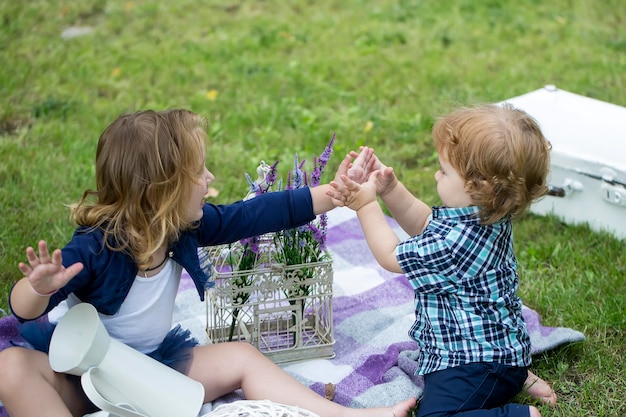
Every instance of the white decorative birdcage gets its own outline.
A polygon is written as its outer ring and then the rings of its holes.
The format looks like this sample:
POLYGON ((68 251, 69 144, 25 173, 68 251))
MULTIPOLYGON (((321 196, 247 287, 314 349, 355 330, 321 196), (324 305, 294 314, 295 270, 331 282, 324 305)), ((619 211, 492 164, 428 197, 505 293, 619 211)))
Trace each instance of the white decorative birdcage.
POLYGON ((202 248, 199 256, 211 270, 215 285, 206 291, 207 321, 207 334, 210 342, 244 341, 253 345, 276 363, 281 363, 314 358, 328 358, 334 356, 333 321, 332 312, 333 278, 332 261, 327 253, 323 253, 322 260, 296 265, 286 265, 280 255, 280 244, 269 234, 256 239, 254 254, 241 243, 202 248))

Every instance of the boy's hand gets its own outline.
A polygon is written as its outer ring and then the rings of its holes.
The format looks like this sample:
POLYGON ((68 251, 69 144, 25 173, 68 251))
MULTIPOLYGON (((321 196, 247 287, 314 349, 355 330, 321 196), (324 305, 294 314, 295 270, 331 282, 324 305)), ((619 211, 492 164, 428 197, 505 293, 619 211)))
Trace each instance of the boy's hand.
POLYGON ((76 263, 66 269, 62 264, 62 255, 60 249, 56 249, 50 257, 46 242, 42 240, 38 244, 39 256, 31 246, 26 249, 26 254, 29 264, 21 263, 18 266, 20 270, 28 280, 35 293, 41 295, 47 295, 55 292, 64 286, 77 274, 83 269, 82 263, 76 263))

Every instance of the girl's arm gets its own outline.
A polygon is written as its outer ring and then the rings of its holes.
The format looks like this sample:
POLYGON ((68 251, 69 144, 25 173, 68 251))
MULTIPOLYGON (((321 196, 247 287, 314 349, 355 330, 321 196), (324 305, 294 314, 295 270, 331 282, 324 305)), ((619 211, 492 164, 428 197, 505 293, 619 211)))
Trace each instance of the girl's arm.
POLYGON ((39 255, 32 247, 27 247, 26 254, 29 264, 21 263, 17 266, 25 276, 15 284, 11 291, 9 301, 12 311, 19 317, 25 319, 34 319, 44 313, 49 304, 50 296, 63 287, 77 274, 83 269, 82 263, 76 263, 66 268, 63 266, 61 250, 57 249, 50 255, 45 241, 41 240, 38 244, 39 255))
MULTIPOLYGON (((313 205, 313 210, 316 215, 327 212, 335 208, 336 204, 330 196, 329 192, 332 192, 332 187, 328 184, 325 184, 310 188, 313 205)), ((347 155, 342 161, 335 175, 333 182, 337 183, 341 183, 341 177, 346 175, 351 164, 351 159, 349 155, 347 155)))
POLYGON ((40 296, 34 293, 30 284, 25 276, 15 284, 11 290, 9 300, 12 312, 17 316, 24 319, 34 319, 42 315, 45 311, 49 302, 50 296, 40 296))
MULTIPOLYGON (((231 204, 219 205, 205 203, 203 210, 203 218, 195 232, 201 246, 215 245, 235 242, 244 238, 296 227, 307 223, 315 219, 315 215, 327 212, 336 206, 329 194, 332 189, 328 184, 318 186, 264 193, 247 200, 241 200, 231 204)), ((342 161, 335 178, 340 181, 340 177, 346 172, 349 164, 349 156, 342 161)))

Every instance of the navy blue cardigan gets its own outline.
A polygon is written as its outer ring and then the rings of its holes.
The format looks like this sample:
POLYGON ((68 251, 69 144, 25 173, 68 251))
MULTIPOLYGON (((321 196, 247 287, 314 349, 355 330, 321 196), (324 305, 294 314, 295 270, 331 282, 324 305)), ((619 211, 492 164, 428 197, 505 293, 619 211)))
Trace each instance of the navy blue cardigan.
MULTIPOLYGON (((179 239, 168 248, 168 256, 184 267, 193 280, 201 300, 204 300, 204 290, 210 283, 208 275, 201 269, 197 253, 197 247, 236 242, 244 238, 303 225, 315 218, 310 190, 306 188, 296 190, 266 193, 249 200, 226 205, 205 204, 202 217, 197 227, 182 233, 179 239)), ((138 267, 127 253, 109 250, 104 243, 102 230, 78 227, 70 242, 62 249, 63 263, 66 267, 80 261, 84 266, 83 270, 50 298, 45 314, 73 293, 82 301, 92 304, 100 313, 111 315, 116 313, 125 299, 138 272, 138 267)), ((18 316, 12 311, 19 321, 27 321, 18 316)))

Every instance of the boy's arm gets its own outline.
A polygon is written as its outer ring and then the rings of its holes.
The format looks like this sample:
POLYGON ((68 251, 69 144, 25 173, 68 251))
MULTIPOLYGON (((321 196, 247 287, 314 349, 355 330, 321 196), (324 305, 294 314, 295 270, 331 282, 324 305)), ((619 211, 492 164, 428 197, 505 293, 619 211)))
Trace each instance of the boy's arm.
POLYGON ((386 192, 380 195, 382 200, 394 218, 405 232, 411 236, 414 236, 422 233, 428 223, 432 210, 429 206, 422 201, 411 194, 400 181, 396 180, 394 187, 387 188, 386 192))
POLYGON ((381 208, 378 202, 374 201, 363 206, 357 212, 357 216, 363 230, 366 241, 372 253, 380 266, 391 272, 399 273, 403 272, 397 260, 395 252, 397 246, 400 242, 397 236, 393 230, 389 225, 381 208))
POLYGON ((356 211, 360 223, 367 243, 377 262, 384 268, 392 272, 402 273, 402 271, 396 258, 395 249, 399 242, 398 237, 388 223, 384 214, 376 198, 376 181, 379 174, 378 171, 371 174, 367 182, 360 184, 345 176, 341 178, 344 183, 331 182, 334 191, 330 194, 340 205, 344 205, 356 211))

